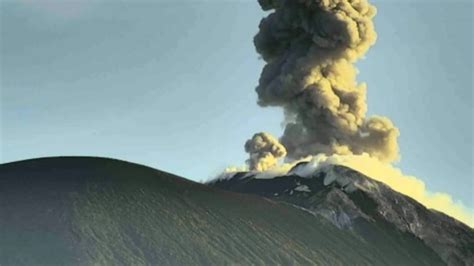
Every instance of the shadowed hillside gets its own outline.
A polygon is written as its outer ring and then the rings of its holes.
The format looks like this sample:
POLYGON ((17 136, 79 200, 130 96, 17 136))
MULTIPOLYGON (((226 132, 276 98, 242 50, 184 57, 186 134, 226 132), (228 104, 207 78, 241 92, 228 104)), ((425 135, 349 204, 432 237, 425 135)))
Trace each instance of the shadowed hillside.
POLYGON ((279 203, 259 196, 234 193, 189 181, 182 178, 147 167, 111 159, 80 157, 59 157, 30 160, 0 165, 0 265, 168 265, 284 264, 363 265, 397 264, 402 265, 435 265, 442 264, 439 258, 433 251, 414 238, 413 246, 418 250, 398 251, 400 247, 391 251, 358 237, 349 230, 341 230, 325 219, 283 202, 279 203))

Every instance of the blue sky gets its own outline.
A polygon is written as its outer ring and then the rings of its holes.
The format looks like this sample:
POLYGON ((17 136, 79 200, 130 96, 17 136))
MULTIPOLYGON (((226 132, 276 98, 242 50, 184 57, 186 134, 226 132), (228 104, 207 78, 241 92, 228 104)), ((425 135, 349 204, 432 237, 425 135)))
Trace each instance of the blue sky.
MULTIPOLYGON (((242 165, 246 158, 243 143, 256 132, 267 131, 277 136, 281 134, 282 111, 277 108, 261 108, 257 106, 255 89, 263 63, 257 56, 252 43, 259 21, 265 14, 255 1, 111 1, 87 0, 66 3, 25 0, 1 1, 0 69, 1 87, 0 162, 7 162, 35 157, 65 155, 88 155, 112 157, 144 164, 196 180, 203 180, 215 175, 229 165, 242 165)), ((426 182, 429 190, 447 192, 474 209, 473 136, 473 74, 472 1, 447 1, 373 1, 379 10, 376 19, 378 42, 358 65, 360 71, 359 80, 368 83, 368 97, 369 113, 389 116, 401 130, 400 142, 402 158, 398 166, 407 174, 415 175, 426 182)))

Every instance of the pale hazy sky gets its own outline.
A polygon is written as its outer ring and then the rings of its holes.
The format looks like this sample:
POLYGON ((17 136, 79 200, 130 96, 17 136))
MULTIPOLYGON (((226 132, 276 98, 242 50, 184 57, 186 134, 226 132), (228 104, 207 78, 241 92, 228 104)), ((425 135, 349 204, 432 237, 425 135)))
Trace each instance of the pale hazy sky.
MULTIPOLYGON (((64 155, 89 155, 113 157, 147 165, 196 180, 211 178, 229 165, 242 165, 246 158, 243 143, 256 132, 267 131, 277 136, 281 134, 282 110, 275 108, 261 108, 257 106, 255 88, 263 62, 259 60, 252 43, 259 21, 265 14, 255 1, 65 1, 1 0, 0 68, 1 88, 0 163, 36 157, 64 155)), ((473 159, 473 18, 473 5, 471 1, 372 1, 377 7, 376 27, 379 37, 377 43, 359 65, 359 80, 368 83, 369 113, 389 116, 401 130, 400 142, 402 159, 398 166, 407 174, 414 175, 426 182, 429 190, 449 193, 469 207, 474 208, 473 159)))

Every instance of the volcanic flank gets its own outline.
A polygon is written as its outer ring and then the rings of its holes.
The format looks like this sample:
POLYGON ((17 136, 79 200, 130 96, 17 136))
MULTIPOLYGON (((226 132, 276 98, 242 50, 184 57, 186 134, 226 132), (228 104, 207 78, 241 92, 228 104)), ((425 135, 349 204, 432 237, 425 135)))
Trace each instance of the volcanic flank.
MULTIPOLYGON (((38 159, 0 165, 0 265, 226 265, 231 264, 254 265, 307 265, 311 264, 334 265, 384 265, 397 263, 403 265, 443 265, 441 258, 428 246, 410 232, 382 226, 375 231, 367 225, 367 235, 364 239, 349 229, 339 228, 322 216, 307 209, 257 196, 230 192, 196 183, 150 168, 117 160, 81 157, 63 157, 38 159)), ((462 246, 468 238, 472 246, 472 231, 467 231, 468 235, 456 240, 462 246)))
POLYGON ((358 236, 368 242, 382 245, 388 244, 387 248, 397 249, 397 244, 408 248, 412 243, 412 239, 420 239, 429 247, 433 249, 443 260, 447 265, 474 265, 474 230, 466 225, 442 213, 428 209, 411 198, 396 192, 386 185, 344 166, 328 164, 314 167, 308 162, 300 162, 286 173, 279 176, 270 176, 255 172, 243 172, 227 174, 208 183, 212 186, 235 192, 260 195, 278 202, 284 202, 308 211, 323 219, 326 219, 342 230, 346 230, 358 236))

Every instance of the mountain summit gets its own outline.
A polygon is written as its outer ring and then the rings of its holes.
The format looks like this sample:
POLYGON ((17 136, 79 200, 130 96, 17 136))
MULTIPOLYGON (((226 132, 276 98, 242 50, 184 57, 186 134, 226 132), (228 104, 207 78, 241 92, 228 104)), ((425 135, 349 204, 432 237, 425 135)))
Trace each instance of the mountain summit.
MULTIPOLYGON (((411 238, 420 240, 427 246, 434 250, 443 260, 447 265, 474 265, 474 230, 466 225, 442 213, 428 209, 413 199, 395 191, 386 185, 345 166, 335 165, 327 165, 308 173, 307 163, 303 162, 298 164, 285 175, 268 178, 260 178, 257 174, 250 172, 240 172, 229 177, 213 180, 208 184, 215 187, 236 192, 260 195, 278 202, 283 202, 308 211, 319 217, 326 219, 342 230, 354 233, 366 241, 374 243, 404 243, 410 245, 411 238)), ((396 244, 391 248, 397 248, 396 244)))

